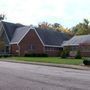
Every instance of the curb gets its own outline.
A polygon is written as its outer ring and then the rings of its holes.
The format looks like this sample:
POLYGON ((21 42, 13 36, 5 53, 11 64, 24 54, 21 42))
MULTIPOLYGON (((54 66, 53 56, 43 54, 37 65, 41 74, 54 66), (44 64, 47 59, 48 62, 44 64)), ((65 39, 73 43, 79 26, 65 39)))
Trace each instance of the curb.
POLYGON ((72 69, 83 70, 90 70, 90 67, 89 67, 82 65, 72 65, 60 64, 56 64, 48 63, 34 62, 22 61, 10 60, 0 59, 0 61, 7 62, 17 63, 28 64, 36 65, 47 66, 55 67, 66 68, 72 69))

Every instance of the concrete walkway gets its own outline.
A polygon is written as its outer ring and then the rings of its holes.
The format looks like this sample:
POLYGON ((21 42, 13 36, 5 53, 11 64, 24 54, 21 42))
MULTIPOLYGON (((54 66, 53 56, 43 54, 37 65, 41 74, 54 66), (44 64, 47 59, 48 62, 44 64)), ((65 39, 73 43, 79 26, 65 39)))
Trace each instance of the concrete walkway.
POLYGON ((68 68, 82 70, 90 70, 90 66, 78 65, 73 65, 63 64, 59 64, 47 63, 35 62, 21 61, 14 60, 8 59, 0 59, 0 61, 9 62, 17 63, 30 64, 37 65, 48 66, 55 67, 68 68))

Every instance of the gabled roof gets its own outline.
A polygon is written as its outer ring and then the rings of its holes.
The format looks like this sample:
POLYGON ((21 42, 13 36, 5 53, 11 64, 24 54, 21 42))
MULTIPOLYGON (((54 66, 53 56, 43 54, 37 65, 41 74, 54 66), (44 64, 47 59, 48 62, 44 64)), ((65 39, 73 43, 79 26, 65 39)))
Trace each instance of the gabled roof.
POLYGON ((16 24, 8 22, 1 21, 2 24, 6 34, 7 34, 7 36, 11 44, 15 44, 16 43, 17 44, 23 39, 30 29, 34 30, 38 36, 40 40, 44 46, 59 46, 60 47, 63 41, 65 41, 71 38, 66 34, 58 31, 53 30, 49 30, 40 28, 33 28, 29 26, 25 26, 20 24, 16 24))
POLYGON ((81 35, 79 36, 75 36, 70 39, 71 40, 65 41, 62 45, 62 46, 66 46, 77 45, 82 44, 80 43, 90 42, 90 35, 81 35))
POLYGON ((5 30, 9 40, 11 41, 11 40, 16 29, 16 28, 24 26, 20 24, 16 24, 8 22, 1 21, 2 25, 3 23, 4 30, 5 30))
POLYGON ((26 37, 25 36, 29 31, 30 30, 34 30, 38 36, 43 45, 45 46, 49 45, 48 46, 50 45, 51 46, 59 46, 60 48, 60 44, 61 45, 63 41, 68 40, 70 37, 64 33, 53 30, 49 30, 38 28, 34 28, 27 26, 23 27, 17 28, 14 34, 13 39, 12 39, 10 44, 17 44, 24 38, 22 37, 26 37))
POLYGON ((48 45, 52 46, 50 45, 55 46, 61 46, 62 42, 66 40, 69 40, 70 38, 67 34, 57 31, 53 30, 49 30, 40 28, 35 28, 37 32, 44 44, 44 45, 48 45))
POLYGON ((15 44, 19 43, 28 32, 30 29, 30 27, 28 26, 23 27, 17 28, 14 34, 10 44, 15 44))

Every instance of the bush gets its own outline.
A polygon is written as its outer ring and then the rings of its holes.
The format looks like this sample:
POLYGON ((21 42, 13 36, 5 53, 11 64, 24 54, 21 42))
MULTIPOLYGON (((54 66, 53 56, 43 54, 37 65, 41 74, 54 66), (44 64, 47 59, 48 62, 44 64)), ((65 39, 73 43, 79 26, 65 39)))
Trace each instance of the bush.
POLYGON ((77 56, 76 54, 75 59, 81 59, 82 58, 81 55, 80 51, 77 51, 77 56))
POLYGON ((24 57, 30 57, 30 54, 25 54, 24 57))
POLYGON ((66 56, 64 51, 62 51, 61 56, 61 58, 66 58, 66 56))
POLYGON ((2 56, 2 57, 7 58, 7 57, 11 57, 11 54, 5 54, 3 55, 2 56))
POLYGON ((0 55, 0 59, 2 56, 3 55, 0 55))
POLYGON ((83 62, 84 65, 90 65, 90 59, 84 59, 83 62))
POLYGON ((10 57, 13 55, 9 54, 2 54, 1 53, 0 58, 5 57, 3 58, 10 57))
POLYGON ((67 50, 63 50, 61 54, 61 58, 67 58, 69 55, 69 51, 67 50))
POLYGON ((48 57, 48 55, 46 54, 37 54, 34 53, 30 54, 26 54, 23 56, 28 57, 48 57))

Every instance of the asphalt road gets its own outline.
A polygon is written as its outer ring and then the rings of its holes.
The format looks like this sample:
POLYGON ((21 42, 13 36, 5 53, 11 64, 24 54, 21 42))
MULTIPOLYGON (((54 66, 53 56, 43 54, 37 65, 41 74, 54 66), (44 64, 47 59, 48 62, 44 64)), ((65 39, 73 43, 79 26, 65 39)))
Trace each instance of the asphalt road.
POLYGON ((90 71, 80 70, 69 69, 65 68, 61 68, 45 66, 36 65, 24 64, 16 63, 4 62, 0 61, 0 90, 90 90, 90 71))

